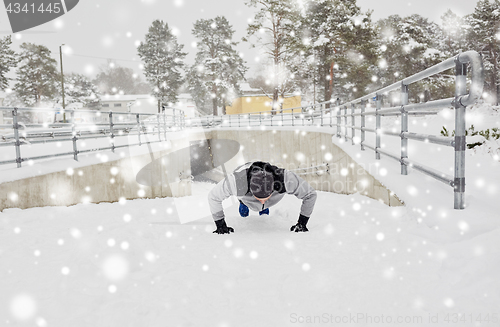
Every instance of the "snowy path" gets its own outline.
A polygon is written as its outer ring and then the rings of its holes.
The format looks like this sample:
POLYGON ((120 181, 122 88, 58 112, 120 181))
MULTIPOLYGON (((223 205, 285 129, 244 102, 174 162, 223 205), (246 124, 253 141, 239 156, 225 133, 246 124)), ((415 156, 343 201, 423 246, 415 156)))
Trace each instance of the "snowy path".
POLYGON ((309 224, 310 232, 301 234, 288 232, 297 218, 301 201, 289 196, 272 209, 270 217, 239 217, 236 211, 227 212, 227 222, 237 232, 230 235, 213 235, 214 223, 208 219, 180 225, 171 199, 135 200, 123 203, 78 205, 71 207, 38 208, 26 210, 10 209, 0 213, 0 324, 4 326, 103 326, 307 326, 318 325, 373 326, 391 324, 397 326, 476 326, 473 322, 464 320, 452 323, 453 313, 490 315, 489 322, 480 326, 492 326, 492 314, 500 312, 498 248, 499 231, 495 230, 467 241, 449 244, 439 238, 437 232, 417 223, 415 217, 405 207, 391 208, 360 195, 347 196, 319 192, 317 204, 309 224), (434 323, 437 313, 440 323, 434 323))

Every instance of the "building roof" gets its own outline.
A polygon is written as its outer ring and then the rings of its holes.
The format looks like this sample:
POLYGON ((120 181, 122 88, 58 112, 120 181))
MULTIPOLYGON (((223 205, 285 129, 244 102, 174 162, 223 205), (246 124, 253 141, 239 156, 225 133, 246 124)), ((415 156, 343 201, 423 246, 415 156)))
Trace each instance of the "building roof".
POLYGON ((192 98, 191 94, 187 93, 182 93, 178 95, 178 99, 191 100, 192 100, 192 98))
POLYGON ((140 99, 149 99, 154 98, 152 95, 148 94, 128 95, 123 95, 118 94, 114 95, 105 95, 101 96, 101 101, 106 102, 117 102, 134 101, 140 99))
MULTIPOLYGON (((118 95, 104 95, 101 97, 101 101, 108 102, 119 102, 132 101, 141 99, 145 99, 147 100, 151 99, 155 99, 155 97, 149 94, 127 95, 122 95, 116 94, 118 95)), ((179 94, 178 99, 183 100, 192 100, 192 96, 188 93, 183 93, 179 94)))
POLYGON ((240 86, 240 90, 241 90, 243 94, 250 93, 255 93, 257 92, 262 93, 262 90, 261 90, 257 88, 252 88, 249 83, 241 83, 240 86))

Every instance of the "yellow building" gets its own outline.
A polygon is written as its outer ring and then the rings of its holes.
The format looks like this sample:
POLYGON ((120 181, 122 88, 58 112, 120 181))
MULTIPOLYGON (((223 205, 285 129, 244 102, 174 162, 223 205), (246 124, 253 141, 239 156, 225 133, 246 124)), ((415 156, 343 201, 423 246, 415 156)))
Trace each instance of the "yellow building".
MULTIPOLYGON (((242 92, 242 96, 233 100, 231 106, 226 106, 226 114, 230 115, 233 114, 242 114, 264 112, 271 112, 272 106, 272 98, 270 98, 266 95, 262 94, 262 90, 250 87, 249 83, 241 83, 240 88, 242 92)), ((289 113, 292 111, 287 109, 301 107, 301 95, 286 95, 283 101, 283 113, 289 113)), ((280 113, 280 109, 276 109, 277 113, 280 113)))
MULTIPOLYGON (((253 94, 245 95, 234 100, 233 99, 232 105, 226 107, 226 114, 242 114, 264 112, 270 112, 272 107, 272 99, 271 99, 265 95, 253 94)), ((285 110, 287 109, 301 107, 301 95, 285 97, 283 101, 283 113, 291 113, 291 110, 285 110)), ((277 109, 277 112, 280 113, 280 109, 277 109)))

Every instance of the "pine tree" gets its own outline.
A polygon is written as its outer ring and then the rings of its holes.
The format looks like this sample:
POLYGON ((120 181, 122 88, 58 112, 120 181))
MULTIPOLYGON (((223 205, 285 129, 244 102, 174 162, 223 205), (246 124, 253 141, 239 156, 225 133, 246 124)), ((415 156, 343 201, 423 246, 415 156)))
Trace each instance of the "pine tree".
POLYGON ((203 79, 202 67, 197 67, 196 65, 192 65, 187 72, 187 76, 188 90, 199 111, 207 114, 214 113, 212 100, 210 97, 210 93, 208 88, 203 79))
POLYGON ((234 31, 225 17, 219 16, 213 19, 201 19, 195 22, 192 34, 197 38, 197 53, 194 65, 190 68, 188 76, 189 87, 195 101, 203 107, 207 105, 207 96, 211 99, 213 115, 217 115, 217 107, 220 106, 225 110, 225 104, 230 103, 231 99, 240 93, 238 84, 240 80, 244 79, 244 75, 247 69, 242 58, 234 48, 238 44, 232 41, 234 31))
MULTIPOLYGON (((65 88, 65 104, 76 103, 82 103, 84 107, 97 107, 100 102, 100 94, 96 85, 91 82, 84 74, 71 73, 66 75, 65 76, 64 84, 65 88)), ((62 98, 58 102, 62 102, 62 98)))
POLYGON ((297 50, 297 42, 301 42, 297 36, 300 26, 300 9, 297 2, 292 0, 250 0, 245 3, 247 6, 259 8, 252 22, 247 29, 247 36, 243 39, 248 42, 252 36, 257 38, 257 42, 263 47, 265 53, 270 60, 271 70, 269 74, 273 89, 272 102, 272 111, 274 114, 280 106, 279 101, 279 96, 291 91, 294 89, 294 77, 291 71, 291 63, 297 50))
POLYGON ((376 48, 374 44, 376 34, 371 21, 370 13, 362 13, 355 0, 309 0, 304 22, 309 40, 308 55, 313 57, 316 64, 312 73, 314 78, 323 94, 323 101, 329 101, 333 94, 343 96, 347 98, 359 96, 366 93, 368 84, 371 80, 371 74, 370 69, 375 63, 377 56, 376 48))
POLYGON ((19 47, 21 48, 20 59, 20 65, 17 70, 17 82, 14 86, 14 90, 17 96, 25 105, 32 106, 39 106, 46 101, 52 101, 57 94, 57 84, 61 74, 57 71, 56 64, 56 60, 50 57, 51 53, 49 49, 42 45, 38 45, 31 43, 24 43, 19 47))
POLYGON ((445 52, 447 57, 453 56, 465 50, 465 44, 466 34, 465 23, 464 19, 453 12, 452 10, 448 9, 443 16, 441 16, 442 37, 441 42, 441 49, 445 52))
POLYGON ((100 71, 92 83, 97 86, 101 94, 142 94, 149 93, 151 89, 148 84, 142 81, 140 77, 134 73, 133 69, 126 67, 119 66, 112 61, 109 61, 106 66, 100 68, 100 71))
POLYGON ((467 36, 467 40, 470 47, 483 55, 483 59, 485 71, 485 88, 492 96, 492 102, 498 104, 499 86, 500 82, 499 77, 500 45, 499 39, 500 37, 500 2, 497 0, 479 0, 477 4, 474 12, 467 20, 470 27, 467 36))
MULTIPOLYGON (((416 14, 403 18, 397 15, 393 15, 378 22, 380 33, 379 41, 381 52, 381 58, 379 62, 378 76, 380 85, 388 85, 426 69, 448 58, 446 53, 440 50, 440 40, 444 39, 442 30, 437 24, 429 22, 426 18, 416 14)), ((455 77, 448 73, 443 73, 434 76, 422 82, 412 85, 409 90, 410 102, 417 102, 428 100, 432 97, 439 98, 445 95, 449 97, 453 92, 451 88, 455 77)), ((395 96, 398 102, 399 97, 395 96)))
POLYGON ((0 40, 0 90, 4 90, 8 87, 9 83, 9 79, 5 76, 9 71, 12 68, 16 67, 18 61, 15 56, 15 52, 9 48, 12 43, 11 36, 7 36, 0 40))
POLYGON ((145 41, 140 43, 138 47, 138 53, 142 60, 144 67, 144 73, 148 82, 153 89, 152 95, 158 100, 158 112, 161 112, 161 104, 163 103, 172 105, 177 102, 178 91, 184 81, 181 75, 181 70, 184 66, 184 60, 186 53, 182 52, 183 45, 179 45, 176 37, 169 28, 168 24, 160 20, 155 20, 150 27, 148 32, 145 37, 145 41))

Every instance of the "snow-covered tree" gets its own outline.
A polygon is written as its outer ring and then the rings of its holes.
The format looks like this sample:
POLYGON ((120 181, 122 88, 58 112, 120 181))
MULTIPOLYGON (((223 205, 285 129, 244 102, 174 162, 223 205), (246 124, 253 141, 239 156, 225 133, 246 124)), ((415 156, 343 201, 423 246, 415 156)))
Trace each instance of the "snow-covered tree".
MULTIPOLYGON (((100 94, 97 87, 89 78, 82 74, 72 73, 68 74, 65 74, 64 82, 65 92, 65 104, 67 105, 71 103, 82 103, 84 107, 95 107, 99 105, 100 101, 100 94)), ((62 97, 57 101, 62 103, 62 97)))
POLYGON ((225 105, 240 93, 238 82, 244 79, 244 75, 247 69, 242 58, 235 49, 237 43, 232 41, 234 31, 226 18, 221 16, 212 19, 201 19, 196 21, 192 32, 197 40, 197 52, 194 65, 190 69, 188 75, 189 88, 192 95, 196 102, 202 107, 206 107, 207 103, 211 101, 213 114, 217 115, 217 107, 221 107, 225 110, 225 105))
POLYGON ((32 106, 40 106, 42 102, 48 101, 52 101, 57 94, 57 84, 61 74, 57 71, 56 64, 56 60, 51 57, 51 53, 49 49, 42 45, 38 45, 31 43, 24 43, 19 47, 21 48, 20 59, 20 65, 17 70, 17 81, 13 88, 17 96, 25 105, 32 106))
POLYGON ((17 63, 17 60, 15 56, 15 52, 10 48, 11 43, 12 45, 11 36, 7 36, 0 40, 0 90, 4 90, 8 87, 9 79, 5 76, 9 71, 12 68, 16 67, 17 63))
POLYGON ((323 94, 323 101, 331 100, 332 95, 342 95, 346 97, 356 97, 366 93, 366 88, 371 79, 370 67, 376 62, 375 32, 371 20, 370 13, 363 13, 354 0, 308 0, 304 23, 306 30, 305 41, 307 42, 309 55, 315 64, 310 67, 314 69, 312 76, 323 94))
POLYGON ((138 74, 134 73, 133 69, 126 67, 119 66, 114 61, 109 61, 106 66, 101 67, 99 72, 93 82, 93 84, 97 86, 101 94, 149 94, 151 89, 147 83, 143 82, 138 74))
POLYGON ((441 49, 445 52, 446 56, 450 57, 455 55, 465 50, 466 28, 464 19, 453 12, 452 10, 448 9, 442 17, 441 15, 441 25, 443 37, 442 42, 441 49))
POLYGON ((158 101, 158 112, 161 112, 161 103, 173 105, 172 104, 177 102, 178 91, 183 82, 181 71, 184 66, 184 60, 186 53, 182 52, 183 45, 178 44, 177 37, 173 34, 168 25, 161 20, 155 20, 150 27, 145 37, 145 41, 140 43, 137 49, 144 66, 144 73, 147 80, 153 90, 152 94, 158 101))
MULTIPOLYGON (((444 40, 442 30, 437 24, 429 22, 426 18, 416 14, 403 18, 397 15, 393 15, 378 22, 380 33, 379 41, 381 54, 379 61, 377 76, 381 85, 387 85, 412 75, 436 64, 447 58, 447 54, 440 50, 440 40, 444 40)), ((451 72, 436 75, 423 82, 410 85, 410 101, 416 102, 453 95, 454 76, 451 72)))
POLYGON ((467 38, 469 46, 483 55, 485 74, 485 88, 492 96, 492 102, 498 103, 499 85, 500 84, 499 77, 500 47, 500 2, 497 0, 479 0, 477 4, 474 12, 471 16, 467 17, 469 28, 467 38))
POLYGON ((243 39, 248 42, 251 37, 255 37, 258 44, 262 47, 265 54, 270 61, 270 71, 268 74, 273 88, 272 101, 273 113, 280 107, 279 100, 279 95, 282 95, 293 90, 295 86, 293 73, 291 71, 291 63, 297 50, 297 42, 301 41, 297 36, 301 26, 300 19, 301 9, 297 1, 289 0, 249 0, 244 4, 259 9, 255 15, 252 23, 250 23, 247 29, 247 36, 243 39))

